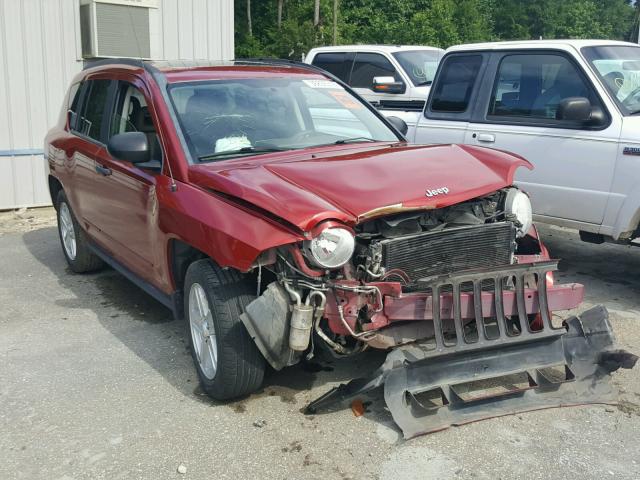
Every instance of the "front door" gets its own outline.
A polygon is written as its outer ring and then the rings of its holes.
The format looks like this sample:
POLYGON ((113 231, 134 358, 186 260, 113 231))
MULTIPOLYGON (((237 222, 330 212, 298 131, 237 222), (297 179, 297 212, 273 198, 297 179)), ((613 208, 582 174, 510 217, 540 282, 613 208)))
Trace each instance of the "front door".
POLYGON ((583 70, 566 54, 559 51, 497 53, 495 75, 491 92, 479 110, 480 117, 469 123, 464 143, 486 146, 512 152, 522 156, 533 164, 535 170, 518 169, 516 176, 517 183, 531 195, 534 212, 543 220, 580 227, 576 222, 601 225, 609 196, 614 170, 621 127, 619 119, 609 115, 607 107, 583 70), (607 119, 600 125, 556 119, 559 102, 568 97, 587 97, 595 108, 600 109, 607 119))
POLYGON ((156 182, 162 160, 162 154, 155 127, 148 106, 148 101, 141 89, 128 82, 119 81, 114 95, 109 122, 107 141, 116 134, 133 131, 139 131, 146 134, 151 148, 152 162, 158 166, 154 168, 140 168, 130 163, 117 160, 110 155, 105 145, 101 147, 96 156, 96 175, 98 179, 95 196, 103 200, 103 204, 94 221, 107 241, 103 246, 114 258, 122 263, 143 279, 153 282, 159 262, 158 257, 158 246, 161 242, 158 237, 158 203, 156 193, 156 182))

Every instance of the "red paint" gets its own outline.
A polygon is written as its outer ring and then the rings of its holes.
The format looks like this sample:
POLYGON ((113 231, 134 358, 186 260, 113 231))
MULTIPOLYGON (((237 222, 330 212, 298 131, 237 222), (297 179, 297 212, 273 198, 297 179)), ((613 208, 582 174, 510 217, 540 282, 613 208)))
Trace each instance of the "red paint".
MULTIPOLYGON (((138 67, 122 65, 97 67, 80 72, 72 82, 102 78, 127 81, 139 87, 145 97, 164 152, 163 172, 151 172, 111 158, 104 146, 68 132, 64 110, 57 125, 48 134, 45 140, 52 175, 60 181, 79 220, 90 238, 132 271, 168 295, 176 290, 176 282, 171 273, 170 242, 175 239, 192 246, 210 257, 221 266, 247 271, 261 253, 274 247, 301 242, 321 221, 332 220, 354 225, 366 212, 398 204, 406 208, 441 208, 511 185, 515 169, 521 166, 531 168, 529 163, 517 156, 478 147, 446 145, 438 146, 413 146, 387 143, 340 145, 264 155, 190 166, 179 140, 179 135, 159 85, 146 71, 138 67), (425 190, 447 187, 450 194, 427 198, 425 190), (113 175, 105 178, 94 171, 96 163, 112 169, 113 175), (177 188, 173 190, 170 170, 177 188)), ((164 69, 168 83, 229 78, 303 77, 324 79, 322 75, 301 68, 227 65, 221 67, 164 69)), ((390 282, 388 294, 398 297, 401 291, 390 282)))
MULTIPOLYGON (((363 329, 371 331, 387 327, 395 322, 418 321, 429 321, 433 319, 432 298, 431 293, 401 293, 401 284, 395 282, 375 283, 383 289, 384 307, 382 311, 373 315, 370 323, 364 324, 363 329)), ((325 313, 332 331, 337 334, 348 335, 348 330, 343 326, 336 307, 338 302, 343 305, 345 319, 354 331, 358 312, 361 308, 367 307, 371 313, 379 307, 371 296, 359 295, 349 292, 339 291, 334 295, 328 295, 325 313)), ((584 300, 584 285, 572 283, 554 286, 548 289, 548 300, 550 311, 559 311, 573 309, 584 300)), ((461 318, 470 320, 475 318, 473 293, 461 293, 461 318)), ((440 298, 440 315, 443 320, 452 319, 453 302, 451 293, 441 293, 440 298)), ((525 289, 525 300, 527 314, 535 314, 539 312, 538 293, 536 289, 525 289)), ((487 318, 495 316, 494 292, 488 291, 482 293, 482 300, 483 317, 487 318)), ((517 309, 515 293, 506 289, 503 293, 504 312, 506 316, 517 315, 517 309)))

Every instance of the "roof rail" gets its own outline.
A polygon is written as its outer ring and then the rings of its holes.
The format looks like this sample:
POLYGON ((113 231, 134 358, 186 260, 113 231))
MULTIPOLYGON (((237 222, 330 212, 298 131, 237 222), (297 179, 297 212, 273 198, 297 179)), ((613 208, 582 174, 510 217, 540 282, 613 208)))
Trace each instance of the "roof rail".
POLYGON ((85 70, 96 67, 103 66, 127 65, 139 67, 151 72, 156 70, 154 66, 150 62, 137 58, 121 57, 123 58, 108 58, 91 61, 87 62, 83 68, 85 70))
POLYGON ((249 58, 245 59, 236 59, 233 61, 237 64, 245 64, 249 65, 253 64, 260 65, 287 66, 293 66, 319 73, 330 78, 332 80, 339 84, 350 92, 354 93, 349 85, 348 85, 342 80, 333 74, 317 66, 299 61, 287 59, 269 58, 249 58))

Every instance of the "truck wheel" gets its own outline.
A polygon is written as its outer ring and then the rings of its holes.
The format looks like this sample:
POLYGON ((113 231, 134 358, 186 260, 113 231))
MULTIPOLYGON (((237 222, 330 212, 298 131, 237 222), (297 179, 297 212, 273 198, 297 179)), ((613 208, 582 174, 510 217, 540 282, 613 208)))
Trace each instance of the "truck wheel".
POLYGON ((208 259, 193 262, 188 268, 185 279, 185 293, 184 308, 190 348, 202 388, 211 397, 218 400, 230 399, 248 394, 258 389, 261 385, 264 377, 265 361, 239 318, 247 304, 254 299, 254 285, 248 282, 238 272, 222 269, 216 266, 208 259))
POLYGON ((94 271, 100 269, 104 264, 102 260, 91 251, 88 246, 88 242, 85 234, 78 223, 71 209, 66 196, 63 191, 59 191, 57 198, 57 214, 58 230, 63 252, 71 270, 77 273, 82 273, 94 271))

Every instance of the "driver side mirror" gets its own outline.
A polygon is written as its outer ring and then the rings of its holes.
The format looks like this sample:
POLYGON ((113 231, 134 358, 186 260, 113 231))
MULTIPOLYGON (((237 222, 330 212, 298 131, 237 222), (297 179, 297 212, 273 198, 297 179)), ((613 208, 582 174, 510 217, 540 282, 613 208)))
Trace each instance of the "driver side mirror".
POLYGON ((405 92, 406 88, 405 84, 401 81, 396 81, 393 76, 381 76, 373 78, 373 91, 379 93, 401 94, 405 92))
POLYGON ((111 156, 118 160, 129 162, 135 165, 151 161, 150 154, 150 150, 148 140, 146 134, 142 132, 126 132, 112 136, 107 145, 107 150, 111 156))
POLYGON ((605 114, 601 108, 597 106, 592 106, 588 98, 582 97, 569 97, 562 100, 558 106, 556 113, 556 119, 561 120, 577 122, 592 126, 597 126, 604 125, 607 119, 605 114))

